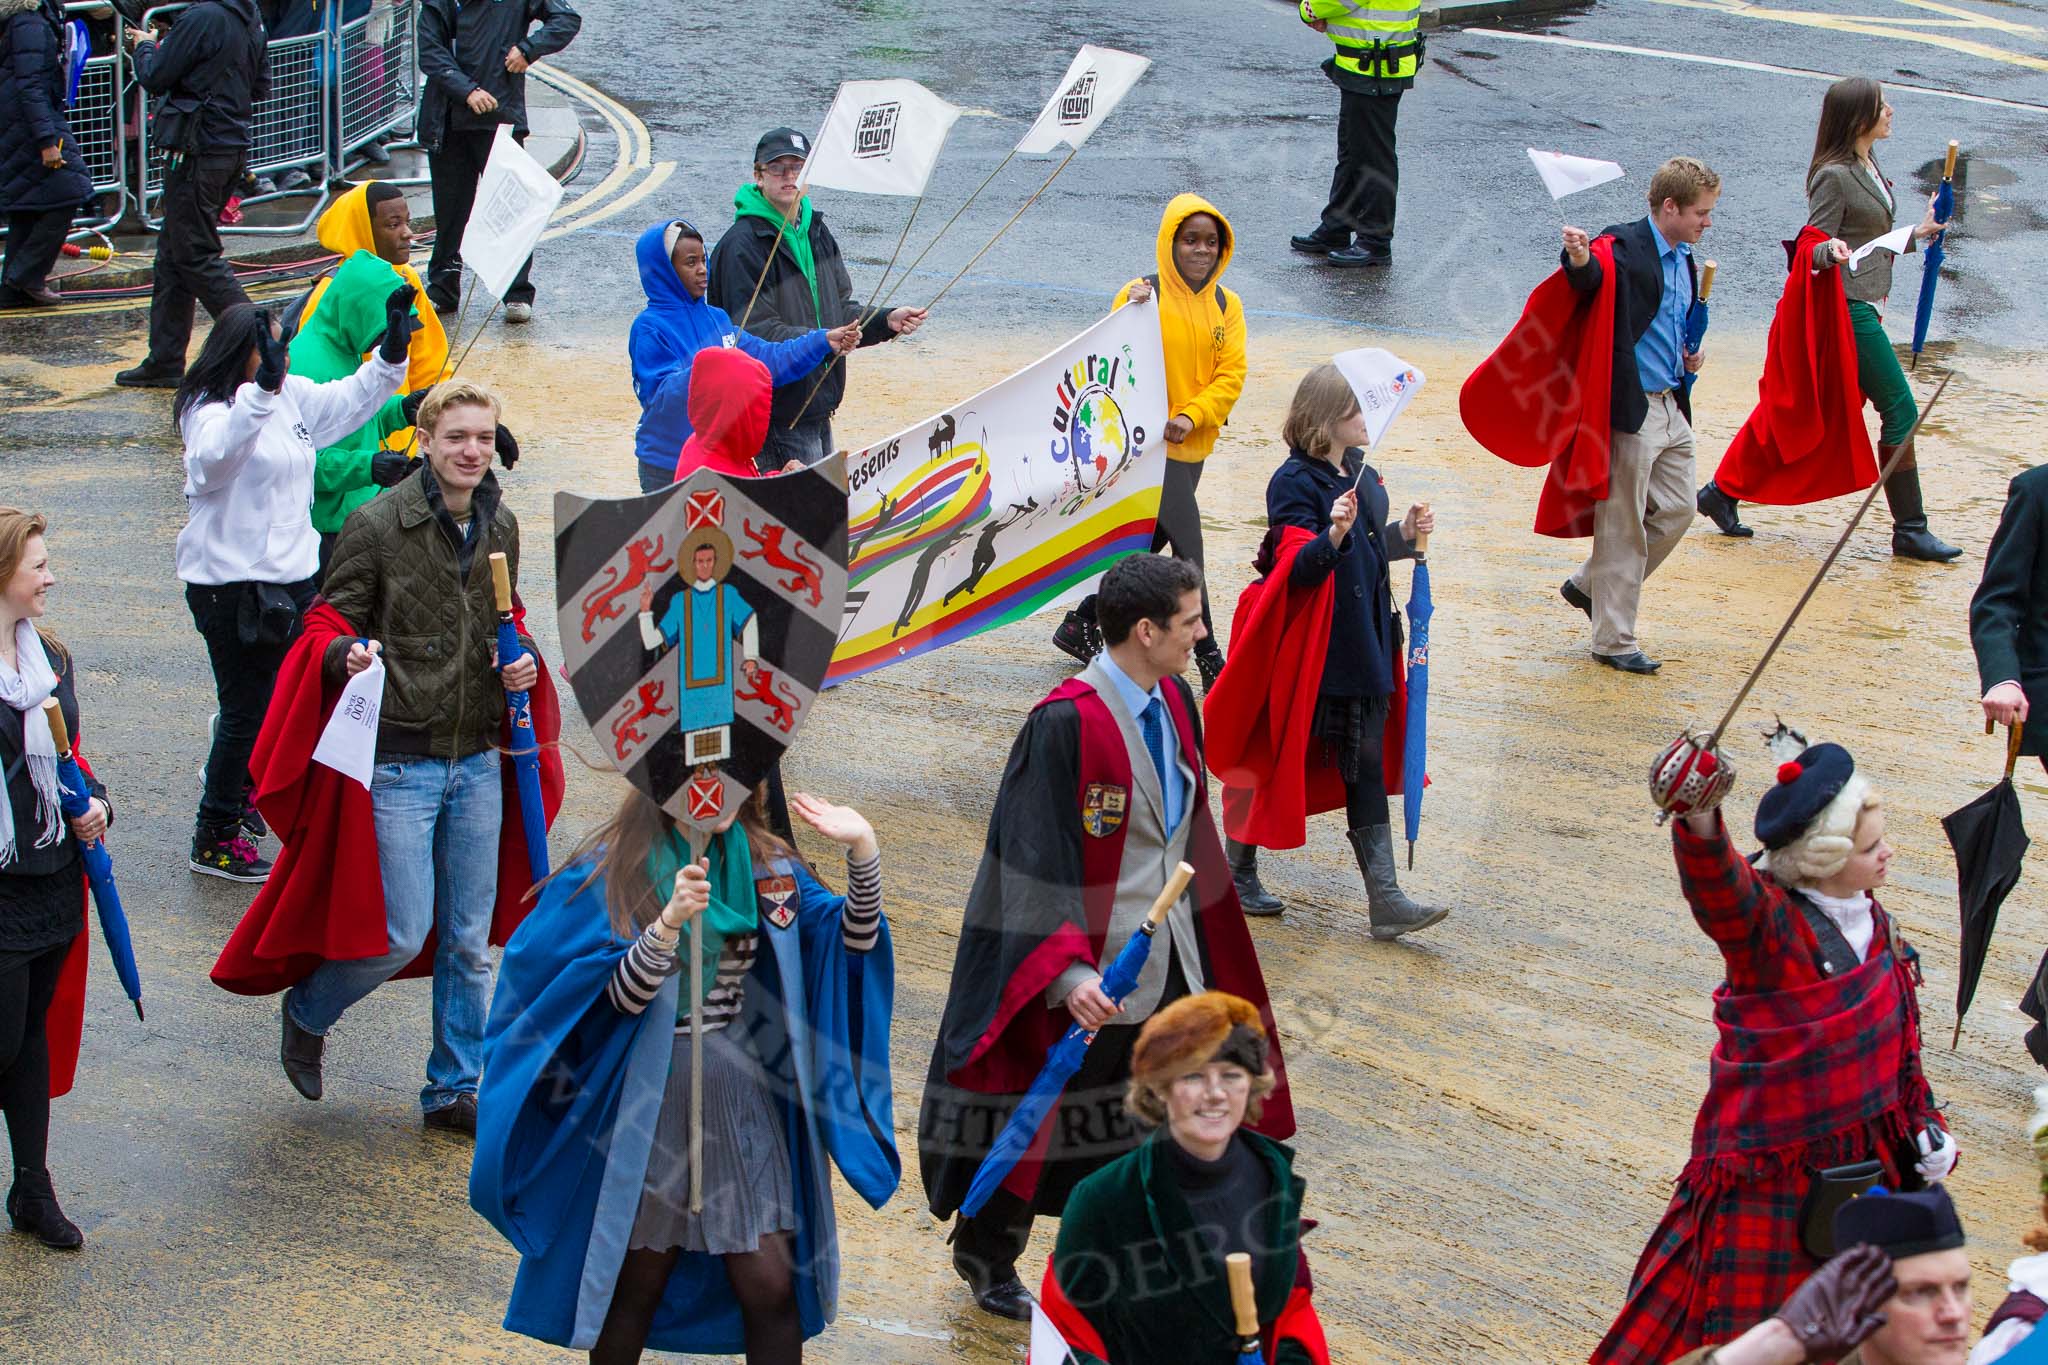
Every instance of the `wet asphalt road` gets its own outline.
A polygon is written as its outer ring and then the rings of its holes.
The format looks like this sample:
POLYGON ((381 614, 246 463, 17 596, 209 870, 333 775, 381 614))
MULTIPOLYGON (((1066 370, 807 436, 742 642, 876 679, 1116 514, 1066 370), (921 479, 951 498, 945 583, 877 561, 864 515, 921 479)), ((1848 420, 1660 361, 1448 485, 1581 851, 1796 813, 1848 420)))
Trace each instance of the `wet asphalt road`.
MULTIPOLYGON (((1526 163, 1525 144, 1621 160, 1631 177, 1566 203, 1585 227, 1634 216, 1649 169, 1671 150, 1704 155, 1728 185, 1706 252, 1722 262, 1715 320, 1754 366, 1778 280, 1776 240, 1793 232, 1820 81, 1472 34, 1434 35, 1428 76, 1403 102, 1404 185, 1394 271, 1337 275, 1285 250, 1321 206, 1336 96, 1315 67, 1325 47, 1274 0, 1023 3, 992 11, 908 0, 688 8, 591 0, 584 35, 558 64, 633 108, 676 173, 639 207, 542 247, 540 320, 524 333, 494 328, 475 362, 519 399, 531 459, 511 496, 538 547, 553 486, 626 492, 631 407, 615 352, 636 306, 630 237, 670 212, 719 225, 758 132, 777 123, 814 126, 837 79, 908 74, 981 115, 959 123, 921 221, 941 223, 1018 134, 1080 40, 1149 51, 1160 64, 1048 193, 941 308, 923 338, 874 361, 846 434, 879 435, 1007 371, 1151 264, 1157 206, 1188 188, 1221 203, 1240 233, 1229 282, 1252 315, 1255 382, 1225 456, 1262 438, 1311 352, 1424 333, 1443 466, 1416 477, 1496 530, 1465 613, 1444 613, 1444 657, 1492 658, 1536 703, 1497 700, 1493 677, 1445 670, 1441 857, 1422 885, 1459 896, 1468 930, 1420 951, 1371 955, 1374 989, 1358 1000, 1350 874, 1330 847, 1280 867, 1275 883, 1308 911, 1261 935, 1261 950, 1315 1043, 1298 1070, 1333 1331, 1351 1359, 1569 1359, 1597 1337, 1684 1143, 1690 1079, 1703 1043, 1700 946, 1669 918, 1668 867, 1630 798, 1638 749, 1726 693, 1700 674, 1748 648, 1741 626, 1794 592, 1822 529, 1802 513, 1764 530, 1759 593, 1729 545, 1688 543, 1674 576, 1715 579, 1713 638, 1650 708, 1622 683, 1574 674, 1578 640, 1547 646, 1532 582, 1561 556, 1523 534, 1531 485, 1459 450, 1446 390, 1511 319, 1552 254, 1560 220, 1526 163), (1601 864, 1657 887, 1657 924, 1610 920, 1601 864), (1548 801, 1542 850, 1514 834, 1518 813, 1548 801), (1572 772, 1560 803, 1534 769, 1572 772)), ((424 988, 384 990, 343 1027, 322 1106, 299 1102, 276 1071, 274 1003, 224 996, 205 974, 248 894, 183 869, 210 686, 170 557, 184 511, 165 398, 111 388, 110 371, 140 354, 140 313, 0 320, 0 498, 51 512, 59 577, 52 620, 83 660, 87 744, 115 786, 121 876, 144 957, 151 1020, 136 1025, 97 962, 79 1091, 58 1105, 54 1167, 89 1251, 62 1261, 0 1239, 0 1355, 31 1360, 562 1359, 498 1331, 512 1260, 466 1205, 467 1149, 419 1132, 415 1099, 428 1022, 424 988)), ((1849 654, 1792 696, 1812 713, 1838 694, 1911 703, 1879 729, 1895 786, 1956 679, 1955 623, 2005 477, 2035 456, 2043 306, 2032 284, 2048 223, 2048 6, 1979 3, 1961 11, 2036 31, 1915 26, 1897 32, 1984 43, 2036 62, 2032 69, 1919 42, 1638 0, 1523 28, 1527 32, 1812 70, 1862 72, 2041 107, 2023 110, 1900 91, 1887 166, 1904 191, 1953 136, 1969 151, 1963 237, 1954 245, 1936 332, 2002 358, 1929 495, 1974 557, 1944 578, 1917 577, 1865 556, 1834 633, 1797 651, 1804 667, 1849 654), (1861 650, 1905 685, 1866 676, 1861 650)), ((804 779, 880 805, 903 985, 896 1053, 900 1123, 913 1101, 993 769, 1019 712, 1058 675, 1028 624, 848 692, 839 743, 818 743, 804 779)), ((818 1360, 1014 1360, 1017 1337, 963 1308, 912 1182, 882 1215, 842 1208, 842 1233, 857 1264, 843 1321, 812 1353, 818 1360)), ((1969 1177, 1982 1198, 2013 1168, 1984 1149, 2024 1107, 2005 1023, 1980 1006, 1960 1060, 1936 1078, 1965 1097, 1969 1177)), ((934 293, 1051 166, 1009 167, 898 300, 934 293)), ((1930 819, 1968 794, 1962 779, 1914 800, 1912 928, 1937 932, 1944 853, 1930 819)), ((864 290, 893 244, 906 202, 824 197, 864 290)), ((1257 471, 1231 463, 1208 509, 1233 565, 1256 543, 1257 471)), ((607 799, 603 780, 578 775, 561 834, 587 829, 607 799)), ((1815 12, 1919 22, 1925 10, 1833 0, 1815 12)), ((592 117, 593 153, 574 190, 603 174, 612 138, 592 117)), ((1686 654, 1679 610, 1660 597, 1662 639, 1686 654)), ((544 553, 530 553, 529 597, 550 598, 544 553)), ((1709 416, 1723 440, 1740 411, 1709 416)))

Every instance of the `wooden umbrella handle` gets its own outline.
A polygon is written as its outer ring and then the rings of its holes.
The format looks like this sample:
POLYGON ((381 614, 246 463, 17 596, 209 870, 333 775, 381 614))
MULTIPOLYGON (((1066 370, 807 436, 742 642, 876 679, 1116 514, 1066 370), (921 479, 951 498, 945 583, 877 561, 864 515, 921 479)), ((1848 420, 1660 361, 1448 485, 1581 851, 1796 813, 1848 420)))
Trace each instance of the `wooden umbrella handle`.
POLYGON ((1709 301, 1718 266, 1715 260, 1707 260, 1701 269, 1699 282, 1698 297, 1701 302, 1709 301))
POLYGON ((59 701, 53 696, 42 703, 43 711, 57 752, 60 757, 69 756, 72 748, 67 728, 59 701))
POLYGON ((1147 917, 1147 923, 1155 929, 1164 921, 1171 909, 1183 896, 1194 874, 1194 868, 1184 860, 1178 866, 1155 901, 1147 917))
POLYGON ((1952 180, 1959 149, 1959 143, 1955 140, 1949 140, 1947 147, 1942 178, 1946 180, 1952 180))
POLYGON ((2016 719, 2011 725, 2008 732, 2005 776, 2007 780, 2011 779, 2020 755, 2024 723, 2016 719))
POLYGON ((488 556, 492 578, 496 607, 499 613, 510 613, 513 609, 512 595, 507 557, 503 552, 493 552, 488 556))
MULTIPOLYGON (((1427 556, 1430 533, 1418 531, 1414 541, 1414 558, 1418 561, 1425 561, 1427 556)), ((1428 511, 1430 505, 1422 504, 1423 510, 1428 511)))
POLYGON ((1237 1334, 1245 1338, 1257 1338, 1260 1333, 1253 1283, 1251 1259, 1248 1253, 1234 1252, 1226 1256, 1226 1268, 1237 1334))

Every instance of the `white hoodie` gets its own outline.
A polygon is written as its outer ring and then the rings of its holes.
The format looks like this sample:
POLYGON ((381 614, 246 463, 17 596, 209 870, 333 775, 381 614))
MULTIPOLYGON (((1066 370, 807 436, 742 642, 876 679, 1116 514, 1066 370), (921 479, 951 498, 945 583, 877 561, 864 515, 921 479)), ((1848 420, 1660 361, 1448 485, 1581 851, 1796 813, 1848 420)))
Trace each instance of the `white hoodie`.
POLYGON ((183 582, 213 587, 244 581, 291 584, 311 577, 317 571, 319 538, 310 521, 316 451, 348 436, 368 422, 405 381, 405 363, 389 364, 375 352, 352 376, 322 384, 289 374, 276 395, 251 382, 244 382, 229 401, 207 403, 189 410, 182 423, 189 518, 176 543, 177 574, 183 582))

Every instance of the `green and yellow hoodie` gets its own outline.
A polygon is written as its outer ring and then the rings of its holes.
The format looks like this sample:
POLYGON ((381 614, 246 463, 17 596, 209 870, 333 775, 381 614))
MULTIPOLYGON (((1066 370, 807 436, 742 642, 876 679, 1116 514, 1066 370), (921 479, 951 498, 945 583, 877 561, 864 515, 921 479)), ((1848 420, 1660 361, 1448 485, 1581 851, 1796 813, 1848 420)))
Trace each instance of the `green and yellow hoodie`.
MULTIPOLYGON (((1247 372, 1246 331, 1242 301, 1221 288, 1219 281, 1232 259, 1235 237, 1227 219, 1207 200, 1190 192, 1174 196, 1163 214, 1156 242, 1157 280, 1154 294, 1158 300, 1166 376, 1169 416, 1187 416, 1194 428, 1184 442, 1165 446, 1170 459, 1197 464, 1208 457, 1243 388, 1247 372), (1172 243, 1180 225, 1197 212, 1212 215, 1221 227, 1220 251, 1214 272, 1197 287, 1190 287, 1175 268, 1172 243)), ((1112 307, 1121 307, 1129 300, 1129 284, 1116 297, 1112 307)))

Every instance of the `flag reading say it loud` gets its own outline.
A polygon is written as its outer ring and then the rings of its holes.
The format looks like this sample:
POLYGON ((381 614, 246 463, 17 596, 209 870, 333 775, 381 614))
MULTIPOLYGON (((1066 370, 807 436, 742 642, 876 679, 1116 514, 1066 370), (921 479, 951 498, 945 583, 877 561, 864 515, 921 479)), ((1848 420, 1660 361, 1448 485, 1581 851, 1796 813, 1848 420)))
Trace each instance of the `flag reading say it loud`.
POLYGON ((1061 144, 1077 150, 1151 66, 1150 59, 1139 55, 1089 44, 1081 47, 1030 129, 1016 146, 1016 151, 1027 155, 1048 153, 1061 144))
POLYGON ((883 195, 921 197, 948 133, 962 111, 913 80, 892 79, 842 82, 806 165, 805 180, 809 186, 883 195))

